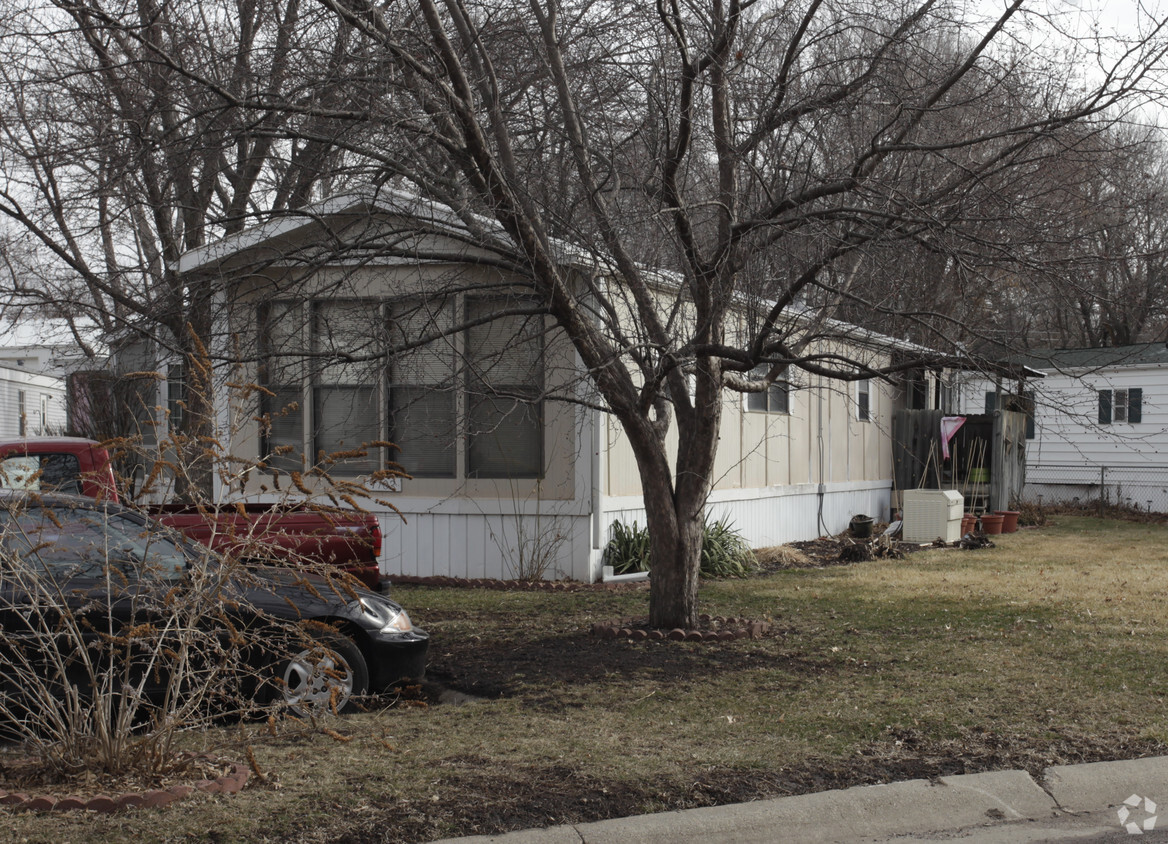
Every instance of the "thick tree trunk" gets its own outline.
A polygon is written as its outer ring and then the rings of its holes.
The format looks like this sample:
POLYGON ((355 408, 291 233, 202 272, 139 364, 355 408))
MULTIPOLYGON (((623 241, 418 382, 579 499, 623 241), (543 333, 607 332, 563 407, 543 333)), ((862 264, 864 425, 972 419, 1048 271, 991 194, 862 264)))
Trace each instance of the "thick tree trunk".
POLYGON ((703 502, 680 502, 667 491, 645 489, 645 499, 653 562, 650 577, 650 623, 653 627, 691 629, 697 626, 698 606, 698 589, 703 521, 703 502))
POLYGON ((712 366, 699 376, 694 404, 678 414, 678 448, 674 471, 670 467, 664 439, 664 428, 658 429, 642 420, 625 427, 637 459, 646 511, 651 551, 650 600, 650 623, 653 627, 692 629, 698 625, 698 590, 705 507, 718 439, 721 413, 721 373, 712 366))

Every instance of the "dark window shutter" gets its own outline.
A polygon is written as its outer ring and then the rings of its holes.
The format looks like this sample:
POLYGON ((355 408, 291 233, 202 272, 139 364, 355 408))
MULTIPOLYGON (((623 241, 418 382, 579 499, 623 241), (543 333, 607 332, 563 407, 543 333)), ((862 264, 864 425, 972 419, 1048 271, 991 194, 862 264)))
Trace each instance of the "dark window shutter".
POLYGON ((992 414, 997 408, 997 394, 993 391, 987 391, 985 394, 985 414, 992 414))
POLYGON ((1036 435, 1036 408, 1035 393, 1032 389, 1022 392, 1025 402, 1024 401, 1026 416, 1025 439, 1034 439, 1036 435))
POLYGON ((1098 412, 1098 420, 1099 424, 1110 424, 1112 420, 1112 394, 1111 390, 1098 390, 1099 403, 1098 412))
POLYGON ((1142 388, 1132 388, 1128 390, 1128 419, 1129 423, 1138 423, 1142 421, 1142 388))

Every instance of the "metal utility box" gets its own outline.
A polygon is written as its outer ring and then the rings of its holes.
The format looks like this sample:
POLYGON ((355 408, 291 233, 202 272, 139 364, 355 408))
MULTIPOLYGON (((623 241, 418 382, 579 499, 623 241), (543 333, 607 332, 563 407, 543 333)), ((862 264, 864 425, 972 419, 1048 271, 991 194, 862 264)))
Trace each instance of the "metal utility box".
POLYGON ((902 525, 903 540, 909 542, 932 542, 939 538, 947 542, 959 541, 964 504, 963 496, 957 490, 912 490, 903 492, 902 525))

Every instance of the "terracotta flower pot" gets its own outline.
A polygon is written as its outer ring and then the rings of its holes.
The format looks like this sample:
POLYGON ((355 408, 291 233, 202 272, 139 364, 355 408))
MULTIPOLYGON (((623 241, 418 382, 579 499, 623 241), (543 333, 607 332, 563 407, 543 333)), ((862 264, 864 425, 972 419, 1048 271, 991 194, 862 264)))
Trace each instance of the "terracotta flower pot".
POLYGON ((1002 516, 1003 520, 1002 533, 1012 533, 1017 531, 1018 527, 1018 520, 1020 515, 1020 511, 1004 510, 998 510, 994 513, 1002 516))
POLYGON ((975 514, 971 513, 967 513, 962 516, 960 532, 962 536, 971 533, 976 527, 977 518, 975 514))
POLYGON ((982 529, 986 535, 1000 535, 1003 530, 1003 523, 1004 519, 1003 515, 986 513, 981 516, 982 529))

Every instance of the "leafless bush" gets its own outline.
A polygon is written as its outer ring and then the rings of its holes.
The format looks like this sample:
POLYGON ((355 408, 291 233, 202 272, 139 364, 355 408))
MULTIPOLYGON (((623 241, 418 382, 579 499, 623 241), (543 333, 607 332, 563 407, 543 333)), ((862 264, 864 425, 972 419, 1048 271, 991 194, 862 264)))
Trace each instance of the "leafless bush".
POLYGON ((230 571, 219 565, 190 565, 181 545, 159 528, 100 510, 81 509, 74 512, 33 499, 0 513, 0 620, 4 634, 0 672, 0 720, 10 736, 24 743, 54 777, 65 778, 85 772, 121 774, 131 770, 164 771, 178 758, 173 745, 179 731, 240 708, 239 690, 249 686, 245 643, 224 610, 223 589, 230 571))
MULTIPOLYGON (((184 763, 174 744, 180 732, 270 705, 313 716, 345 708, 353 684, 345 657, 356 646, 327 624, 304 620, 265 603, 288 593, 267 590, 270 581, 242 564, 180 540, 161 527, 122 508, 69 504, 68 499, 37 496, 8 501, 0 513, 0 618, 4 636, 0 651, 0 727, 41 763, 46 780, 59 781, 87 774, 167 773, 184 763)), ((310 579, 307 574, 288 574, 284 580, 325 600, 347 601, 355 589, 345 578, 310 579)))

